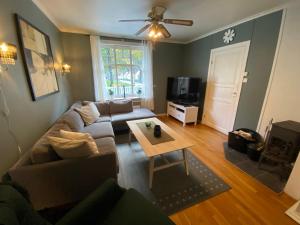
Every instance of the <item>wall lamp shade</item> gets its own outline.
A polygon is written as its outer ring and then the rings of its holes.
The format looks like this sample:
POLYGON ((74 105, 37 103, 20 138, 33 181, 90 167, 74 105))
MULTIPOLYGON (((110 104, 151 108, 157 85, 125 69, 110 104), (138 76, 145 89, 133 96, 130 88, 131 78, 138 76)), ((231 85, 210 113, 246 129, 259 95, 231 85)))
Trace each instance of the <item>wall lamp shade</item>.
POLYGON ((7 64, 14 65, 16 60, 17 60, 17 49, 15 45, 3 42, 1 43, 0 44, 0 63, 3 64, 7 64))
POLYGON ((71 66, 68 64, 63 64, 62 67, 62 72, 65 73, 70 73, 71 71, 71 66))

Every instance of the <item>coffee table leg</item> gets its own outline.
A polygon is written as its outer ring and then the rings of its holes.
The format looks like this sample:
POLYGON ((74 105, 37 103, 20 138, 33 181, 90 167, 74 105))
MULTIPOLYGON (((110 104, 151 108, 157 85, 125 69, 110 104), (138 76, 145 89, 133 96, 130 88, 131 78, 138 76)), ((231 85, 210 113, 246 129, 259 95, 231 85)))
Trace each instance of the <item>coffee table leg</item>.
POLYGON ((186 170, 186 174, 189 175, 188 161, 187 158, 187 149, 182 149, 184 161, 184 165, 186 170))
POLYGON ((129 131, 128 144, 131 145, 132 133, 132 131, 130 129, 129 131))
POLYGON ((154 157, 151 157, 149 163, 149 187, 151 190, 152 186, 153 177, 154 169, 154 157))

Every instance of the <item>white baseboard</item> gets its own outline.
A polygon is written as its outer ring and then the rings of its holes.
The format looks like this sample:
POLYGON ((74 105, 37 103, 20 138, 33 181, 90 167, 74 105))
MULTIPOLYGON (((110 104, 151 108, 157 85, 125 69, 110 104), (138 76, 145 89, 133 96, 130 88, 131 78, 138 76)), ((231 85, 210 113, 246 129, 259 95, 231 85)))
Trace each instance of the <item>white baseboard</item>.
POLYGON ((164 116, 168 116, 167 115, 166 113, 162 113, 158 114, 155 114, 160 117, 164 116))
POLYGON ((299 205, 300 205, 300 201, 298 201, 298 202, 294 204, 291 208, 288 209, 285 213, 299 224, 300 224, 300 212, 297 212, 296 210, 299 205))

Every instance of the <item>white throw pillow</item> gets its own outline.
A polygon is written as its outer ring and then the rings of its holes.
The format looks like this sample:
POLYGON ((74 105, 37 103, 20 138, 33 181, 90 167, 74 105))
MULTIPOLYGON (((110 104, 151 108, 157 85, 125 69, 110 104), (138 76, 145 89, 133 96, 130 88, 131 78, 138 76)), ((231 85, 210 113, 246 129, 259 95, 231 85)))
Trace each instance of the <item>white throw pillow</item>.
POLYGON ((84 140, 71 140, 57 137, 53 137, 49 136, 48 139, 50 144, 53 148, 54 150, 61 158, 66 159, 71 159, 76 158, 87 157, 97 153, 99 152, 95 152, 93 148, 90 148, 88 141, 84 140))
POLYGON ((95 104, 91 102, 92 103, 86 104, 88 105, 83 106, 80 108, 75 108, 75 109, 81 116, 86 125, 90 125, 92 124, 99 118, 100 114, 95 104))
POLYGON ((98 153, 98 148, 95 142, 95 141, 89 133, 72 132, 70 131, 60 130, 60 137, 63 138, 71 140, 83 140, 87 141, 91 149, 93 149, 93 151, 98 153))

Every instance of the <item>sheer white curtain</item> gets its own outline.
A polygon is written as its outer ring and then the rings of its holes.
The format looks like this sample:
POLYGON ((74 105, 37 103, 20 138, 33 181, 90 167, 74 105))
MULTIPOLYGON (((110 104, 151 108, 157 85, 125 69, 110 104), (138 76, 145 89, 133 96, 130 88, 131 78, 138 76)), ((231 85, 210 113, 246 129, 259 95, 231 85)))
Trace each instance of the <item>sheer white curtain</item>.
POLYGON ((143 41, 143 52, 144 52, 143 57, 143 61, 144 81, 144 97, 142 100, 141 106, 147 108, 151 110, 154 110, 154 106, 153 87, 153 75, 152 56, 152 46, 151 42, 143 41))
POLYGON ((95 100, 98 101, 103 101, 107 99, 108 98, 108 94, 105 79, 104 67, 101 55, 101 41, 99 36, 95 36, 91 35, 90 38, 91 50, 92 58, 93 74, 94 86, 94 90, 95 100))

